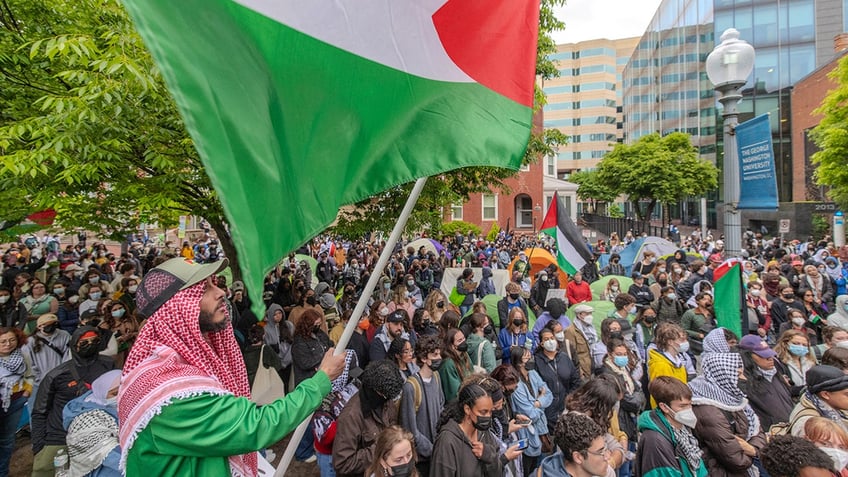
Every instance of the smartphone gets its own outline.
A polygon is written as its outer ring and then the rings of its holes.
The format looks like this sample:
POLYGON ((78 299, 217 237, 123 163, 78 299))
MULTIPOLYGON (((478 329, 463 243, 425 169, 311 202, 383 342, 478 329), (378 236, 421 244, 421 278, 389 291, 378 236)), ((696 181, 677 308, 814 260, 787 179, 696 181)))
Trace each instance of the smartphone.
POLYGON ((531 420, 527 419, 516 418, 515 421, 516 424, 521 425, 527 425, 531 423, 531 420))
POLYGON ((518 450, 523 450, 527 448, 528 447, 528 443, 527 439, 522 439, 517 442, 518 446, 518 450))

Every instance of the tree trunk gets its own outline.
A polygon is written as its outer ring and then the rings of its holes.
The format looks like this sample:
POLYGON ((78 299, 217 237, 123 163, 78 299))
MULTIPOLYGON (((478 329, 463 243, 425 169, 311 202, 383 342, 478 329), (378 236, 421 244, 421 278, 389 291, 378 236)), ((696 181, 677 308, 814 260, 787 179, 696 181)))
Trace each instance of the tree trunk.
POLYGON ((653 200, 652 201, 648 203, 647 208, 645 215, 645 221, 648 227, 650 227, 654 209, 655 209, 657 201, 655 199, 653 200))
POLYGON ((228 259, 232 274, 232 281, 242 280, 242 274, 240 269, 238 255, 231 237, 226 228, 222 219, 217 219, 211 220, 207 218, 207 220, 214 231, 223 250, 225 255, 228 259))

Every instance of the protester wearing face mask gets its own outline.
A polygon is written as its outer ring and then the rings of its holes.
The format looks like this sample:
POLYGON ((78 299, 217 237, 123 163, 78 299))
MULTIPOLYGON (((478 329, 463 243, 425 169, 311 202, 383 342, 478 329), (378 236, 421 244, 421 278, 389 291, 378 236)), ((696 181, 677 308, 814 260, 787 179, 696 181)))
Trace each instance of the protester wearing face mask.
POLYGON ((821 364, 824 353, 828 350, 834 348, 843 348, 848 350, 848 331, 834 326, 824 326, 821 331, 823 343, 813 346, 813 350, 817 361, 821 364))
POLYGON ((538 347, 539 332, 551 321, 557 321, 565 328, 569 327, 571 322, 566 314, 567 308, 566 302, 559 298, 550 298, 546 304, 546 311, 538 316, 532 330, 533 345, 538 347))
POLYGON ((823 417, 813 417, 806 422, 804 427, 805 433, 805 437, 828 455, 831 459, 840 477, 848 477, 848 439, 848 431, 835 422, 823 417))
POLYGON ((33 476, 52 476, 54 471, 53 466, 53 459, 58 450, 64 448, 67 440, 62 418, 65 405, 70 401, 86 392, 93 381, 106 372, 114 368, 114 361, 110 358, 99 355, 100 345, 100 335, 96 329, 85 326, 79 328, 72 337, 70 343, 71 360, 64 362, 49 372, 41 382, 31 417, 32 445, 34 454, 33 469, 33 476))
POLYGON ((390 426, 382 431, 377 440, 374 452, 375 461, 366 471, 365 475, 372 477, 383 477, 387 475, 394 477, 410 477, 427 476, 418 471, 416 466, 417 454, 413 441, 413 437, 411 433, 397 426, 390 426))
POLYGON ((514 392, 511 396, 511 404, 514 412, 529 417, 532 426, 518 431, 519 437, 528 440, 528 446, 523 453, 522 462, 525 473, 536 467, 537 459, 541 454, 550 452, 550 440, 548 434, 548 424, 546 411, 554 401, 554 397, 547 384, 535 370, 535 361, 527 348, 512 347, 511 352, 511 363, 519 377, 519 382, 514 392))
POLYGON ((794 289, 789 285, 781 287, 778 299, 772 301, 770 310, 774 328, 778 329, 785 323, 791 323, 790 311, 794 309, 806 315, 803 304, 798 300, 796 300, 794 289))
POLYGON ((614 318, 606 318, 601 323, 601 335, 599 340, 595 344, 592 349, 593 364, 593 370, 600 370, 603 366, 603 360, 607 357, 608 353, 607 343, 612 339, 622 340, 623 339, 621 322, 614 318))
POLYGON ((636 349, 640 359, 644 364, 648 358, 647 351, 649 344, 653 342, 655 329, 659 321, 659 317, 656 311, 650 307, 639 312, 633 322, 634 332, 634 341, 636 345, 636 349))
POLYGON ((529 299, 529 304, 531 308, 537 316, 541 315, 547 299, 547 295, 550 288, 549 276, 546 270, 542 270, 537 274, 534 282, 531 288, 529 299))
MULTIPOLYGON (((509 459, 506 454, 501 454, 497 441, 491 431, 493 403, 491 396, 478 384, 468 384, 459 391, 457 400, 447 405, 435 444, 430 471, 430 476, 459 477, 499 477, 503 475, 503 469, 509 459)), ((510 450, 517 451, 517 446, 512 446, 510 450)))
MULTIPOLYGON (((664 322, 657 325, 654 338, 654 343, 648 347, 648 359, 647 364, 649 383, 661 376, 670 376, 685 383, 688 381, 687 360, 685 356, 689 349, 689 345, 686 334, 680 326, 671 322, 664 322)), ((651 401, 652 407, 656 408, 656 403, 652 396, 651 401)))
POLYGON ((293 308, 288 316, 289 321, 291 321, 296 328, 302 316, 307 310, 315 310, 321 317, 321 328, 324 333, 328 333, 328 329, 324 317, 324 311, 318 302, 318 296, 315 290, 310 289, 306 289, 301 298, 301 303, 293 308))
POLYGON ((441 351, 441 344, 436 336, 425 336, 420 338, 415 347, 415 358, 419 366, 419 371, 404 382, 399 411, 399 421, 403 428, 412 433, 418 456, 416 467, 422 476, 429 476, 429 466, 437 433, 438 422, 445 403, 438 371, 441 367, 442 362, 441 351))
POLYGON ((379 435, 385 429, 397 423, 398 400, 400 399, 404 382, 393 363, 385 360, 371 362, 364 371, 361 377, 362 385, 357 393, 351 397, 338 417, 336 436, 333 442, 333 464, 337 477, 359 477, 365 474, 366 469, 377 460, 376 448, 379 435))
POLYGON ((510 364, 510 349, 514 346, 524 347, 528 337, 526 331, 527 327, 526 318, 521 308, 517 307, 510 311, 507 323, 500 331, 498 335, 498 339, 502 353, 502 364, 510 364))
POLYGON ((774 349, 780 360, 788 371, 791 385, 796 387, 800 387, 806 385, 806 372, 817 364, 811 347, 809 345, 809 337, 804 331, 788 330, 781 334, 777 344, 774 349))
POLYGON ((112 370, 103 374, 92 383, 91 390, 67 404, 63 413, 63 424, 67 432, 67 443, 70 467, 69 475, 121 475, 119 464, 121 455, 118 438, 117 394, 119 389, 121 374, 121 370, 112 370))
POLYGON ((450 328, 444 335, 441 349, 442 351, 443 361, 440 373, 440 378, 446 403, 456 398, 456 395, 464 379, 473 373, 472 366, 467 352, 469 348, 464 335, 458 328, 450 328))
POLYGON ((790 309, 788 315, 789 321, 780 325, 778 333, 780 335, 786 331, 791 330, 805 333, 811 346, 815 346, 818 342, 815 325, 809 322, 809 321, 803 312, 795 309, 790 309))
POLYGON ((635 298, 637 307, 642 308, 649 307, 656 297, 654 295, 646 281, 645 275, 638 272, 633 272, 631 276, 633 283, 628 290, 628 294, 635 298))
POLYGON ((643 412, 638 419, 638 428, 641 433, 635 465, 637 470, 637 474, 645 477, 666 476, 695 477, 704 477, 708 475, 700 445, 692 431, 698 422, 691 405, 692 392, 685 383, 671 376, 660 376, 650 382, 648 389, 653 399, 657 404, 653 410, 643 412))
POLYGON ((620 254, 613 252, 610 256, 609 263, 599 272, 603 276, 608 276, 612 275, 619 276, 624 276, 626 272, 624 266, 620 262, 620 254))
POLYGON ((57 316, 53 314, 43 314, 37 321, 36 332, 28 338, 26 343, 21 350, 30 364, 34 377, 33 390, 29 400, 29 409, 33 408, 35 404, 35 398, 40 383, 49 372, 61 364, 68 357, 71 335, 65 331, 59 329, 57 316))
POLYGON ((638 308, 636 305, 636 300, 631 294, 624 293, 617 296, 614 301, 615 310, 609 313, 608 318, 622 319, 626 320, 634 316, 638 313, 638 308))
POLYGON ((746 305, 748 310, 749 326, 749 333, 756 326, 756 333, 761 337, 767 337, 772 325, 772 320, 770 311, 771 305, 765 297, 762 284, 751 280, 748 284, 748 292, 746 295, 746 305))
POLYGON ((513 282, 510 282, 505 285, 506 296, 498 302, 497 306, 500 326, 501 328, 505 327, 509 323, 508 316, 513 308, 520 308, 526 317, 528 313, 528 306, 526 302, 521 296, 521 286, 513 282))
POLYGON ((97 287, 102 294, 103 297, 111 295, 114 291, 109 282, 102 279, 99 271, 95 269, 91 269, 83 274, 82 283, 79 290, 80 297, 88 298, 91 291, 92 287, 97 287))
POLYGON ((611 277, 607 282, 601 294, 600 299, 604 301, 614 302, 616 298, 622 293, 620 282, 615 277, 611 277))
POLYGON ((0 327, 16 328, 23 329, 27 320, 28 314, 26 308, 16 302, 13 298, 10 290, 4 287, 0 287, 0 327))
POLYGON ((761 337, 754 335, 747 335, 740 340, 738 345, 743 361, 745 380, 738 383, 748 398, 751 406, 760 419, 763 429, 769 429, 772 425, 782 422, 787 422, 794 404, 793 398, 784 366, 777 358, 777 353, 773 351, 761 337))
POLYGON ((585 304, 580 304, 574 308, 575 315, 575 319, 571 325, 565 328, 565 338, 573 347, 579 369, 581 373, 581 379, 588 379, 592 373, 592 349, 599 340, 593 324, 594 318, 592 314, 594 310, 592 307, 585 304))
POLYGON ((429 314, 432 324, 437 325, 440 321, 442 316, 446 311, 451 310, 458 313, 459 309, 449 301, 447 297, 438 289, 434 288, 427 297, 424 304, 424 308, 429 314))
POLYGON ((540 343, 534 354, 535 370, 543 380, 553 396, 552 404, 545 409, 549 428, 553 427, 564 410, 566 396, 578 388, 582 382, 579 371, 564 346, 560 347, 560 342, 556 339, 554 331, 549 328, 544 328, 540 334, 540 343))
MULTIPOLYGON (((613 338, 608 341, 607 347, 610 351, 604 359, 601 374, 614 378, 621 392, 620 406, 617 413, 617 426, 627 436, 628 450, 632 452, 636 450, 636 442, 638 437, 637 428, 637 417, 644 410, 646 403, 646 398, 642 390, 640 380, 634 377, 634 372, 638 371, 641 377, 641 364, 636 356, 621 339, 613 338)), ((621 470, 630 475, 631 466, 625 461, 621 470)))

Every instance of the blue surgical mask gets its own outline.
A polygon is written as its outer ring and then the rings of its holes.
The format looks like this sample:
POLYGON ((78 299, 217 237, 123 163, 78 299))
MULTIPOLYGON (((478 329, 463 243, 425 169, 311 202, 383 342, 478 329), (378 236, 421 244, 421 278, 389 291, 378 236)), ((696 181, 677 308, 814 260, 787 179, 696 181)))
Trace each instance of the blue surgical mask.
POLYGON ((619 367, 625 367, 629 364, 629 360, 627 356, 614 356, 614 364, 619 367))
POLYGON ((803 356, 809 354, 809 348, 804 345, 794 344, 790 344, 789 349, 790 353, 795 356, 803 356))

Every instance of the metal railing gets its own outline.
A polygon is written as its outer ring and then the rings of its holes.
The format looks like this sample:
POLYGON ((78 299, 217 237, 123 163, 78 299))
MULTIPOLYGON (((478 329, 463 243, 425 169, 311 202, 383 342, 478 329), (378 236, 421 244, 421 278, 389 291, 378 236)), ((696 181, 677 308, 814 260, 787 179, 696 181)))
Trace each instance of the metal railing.
POLYGON ((655 236, 665 238, 667 231, 664 227, 652 225, 649 221, 641 221, 625 218, 616 218, 587 213, 583 213, 580 217, 578 225, 587 228, 592 228, 609 237, 615 231, 622 239, 628 231, 632 231, 634 235, 639 235, 645 232, 649 236, 655 236))

